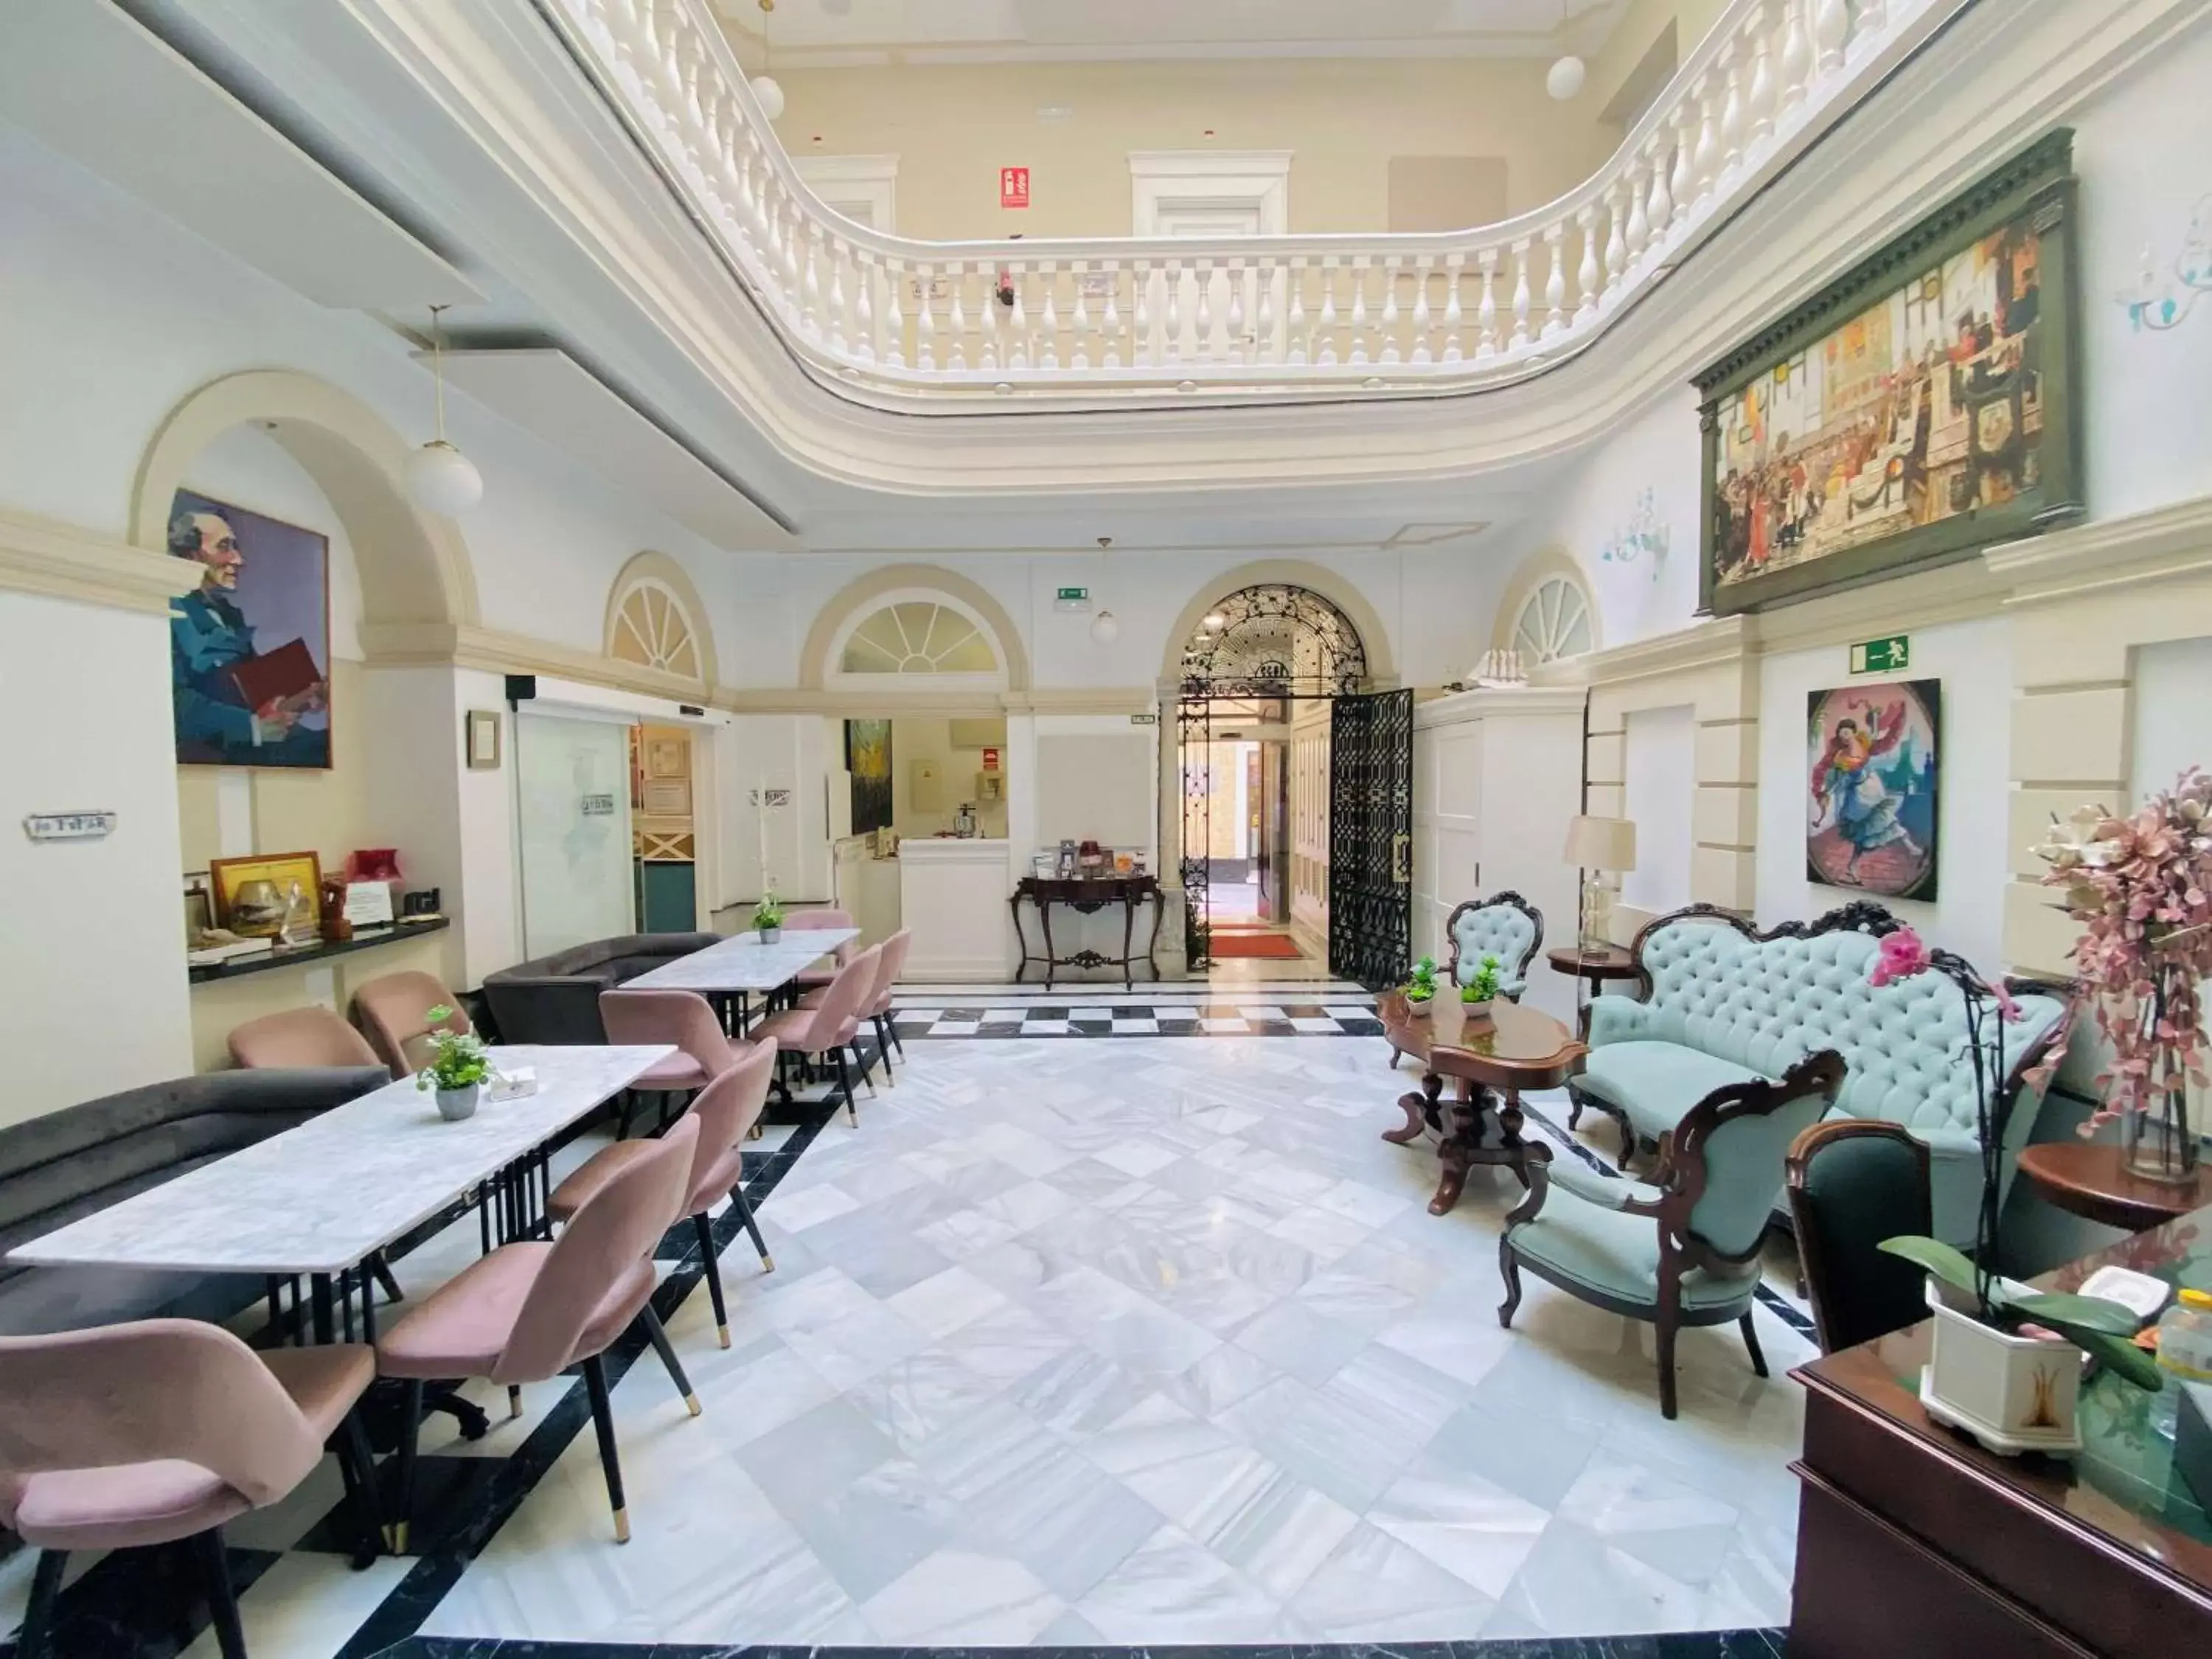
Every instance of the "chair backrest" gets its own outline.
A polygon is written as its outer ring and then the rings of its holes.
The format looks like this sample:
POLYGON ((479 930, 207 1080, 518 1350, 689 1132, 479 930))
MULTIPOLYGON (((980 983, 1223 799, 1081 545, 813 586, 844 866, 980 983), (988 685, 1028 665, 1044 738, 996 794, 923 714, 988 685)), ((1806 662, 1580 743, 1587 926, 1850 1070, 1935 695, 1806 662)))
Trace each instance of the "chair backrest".
POLYGON ((1797 1136, 1831 1109, 1845 1081, 1844 1056, 1831 1048, 1800 1059, 1777 1083, 1762 1080, 1718 1088, 1691 1109, 1670 1136, 1667 1168, 1670 1196, 1683 1200, 1680 1231, 1722 1262, 1742 1262, 1756 1252, 1784 1188, 1786 1155, 1797 1136))
POLYGON ((676 1046, 697 1063, 710 1079, 720 1075, 738 1059, 710 1004, 697 992, 677 989, 609 990, 600 993, 600 1012, 609 1043, 617 1045, 669 1043, 676 1046))
MULTIPOLYGON (((1924 973, 1876 988, 1868 979, 1883 935, 1899 925, 1881 907, 1862 901, 1806 924, 1788 924, 1760 934, 1729 913, 1698 906, 1661 918, 1641 932, 1632 950, 1650 986, 1642 1036, 1680 1043, 1772 1077, 1805 1053, 1831 1048, 1844 1055, 1850 1074, 1838 1105, 1853 1117, 1887 1119, 1917 1130, 1954 1129, 1973 1134, 1977 1123, 1974 1071, 1968 1060, 1966 995, 1943 974, 1924 973)), ((2056 1033, 2064 1006, 2053 996, 2022 995, 2022 1019, 2002 1024, 2006 1071, 2018 1074, 2056 1033)), ((2030 1112, 2015 1112, 2008 1142, 2024 1139, 2030 1112)), ((1990 1042, 1998 1021, 1984 1020, 1984 1043, 1990 1042)))
POLYGON ((406 971, 378 977, 358 988, 352 1004, 356 1019, 395 1079, 408 1076, 428 1066, 431 1057, 430 1036, 434 1031, 467 1033, 472 1027, 457 1000, 434 975, 422 971, 406 971), (445 1018, 433 1023, 428 1018, 429 1010, 442 1006, 450 1011, 445 1018))
POLYGON ((902 928, 883 942, 872 995, 861 1005, 863 1011, 873 1014, 889 1013, 897 981, 902 972, 911 941, 910 930, 902 928))
POLYGON ((1448 966, 1453 983, 1469 984, 1486 954, 1493 954, 1499 958, 1501 981, 1509 986, 1524 982, 1529 964, 1544 937, 1541 912, 1516 892, 1506 891, 1486 900, 1469 900, 1457 906, 1447 918, 1448 966))
POLYGON ((736 1062, 697 1094, 686 1115, 699 1123, 697 1147, 692 1164, 683 1210, 695 1214, 703 1204, 722 1194, 710 1187, 709 1177, 725 1155, 739 1146, 763 1111, 773 1078, 777 1044, 773 1036, 745 1046, 736 1062))
POLYGON ((234 1062, 242 1067, 310 1067, 374 1066, 382 1062, 368 1041, 335 1012, 319 1006, 307 1006, 264 1016, 243 1024, 231 1031, 227 1042, 234 1062))
POLYGON ((257 1506, 273 1503, 295 1487, 318 1463, 323 1449, 304 1417, 269 1370, 244 1342, 222 1327, 191 1320, 155 1319, 46 1335, 0 1339, 0 1495, 15 1488, 15 1478, 46 1471, 106 1468, 172 1459, 194 1463, 213 1474, 257 1506))
POLYGON ((792 1032, 789 1046, 817 1053, 836 1044, 843 1024, 856 1017, 866 999, 872 994, 882 946, 869 947, 837 969, 803 1030, 792 1032))
MULTIPOLYGON (((837 908, 817 908, 787 913, 783 924, 787 931, 808 931, 852 927, 855 925, 850 914, 837 908)), ((857 939, 849 939, 835 948, 833 957, 841 965, 849 961, 855 950, 857 939)))
POLYGON ((1799 1135, 1786 1158, 1789 1198, 1801 1262, 1824 1353, 1872 1340, 1925 1318, 1924 1270, 1876 1248, 1887 1237, 1934 1233, 1929 1149, 1901 1127, 1879 1120, 1838 1119, 1814 1124, 1799 1135))
POLYGON ((526 1295, 490 1380, 496 1382, 544 1380, 581 1358, 575 1347, 603 1301, 638 1264, 648 1261, 663 1234, 680 1218, 700 1136, 700 1122, 689 1113, 611 1178, 571 1216, 526 1295))

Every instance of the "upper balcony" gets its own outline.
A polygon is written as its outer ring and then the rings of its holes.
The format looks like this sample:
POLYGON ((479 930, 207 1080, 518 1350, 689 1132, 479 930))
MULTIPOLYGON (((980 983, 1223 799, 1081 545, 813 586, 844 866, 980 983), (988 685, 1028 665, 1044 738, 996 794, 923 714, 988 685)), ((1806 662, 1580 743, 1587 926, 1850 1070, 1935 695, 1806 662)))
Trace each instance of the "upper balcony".
POLYGON ((1105 410, 1442 397, 1515 383, 1553 368, 1587 349, 1971 0, 1734 0, 1596 173, 1558 199, 1503 222, 1452 233, 925 241, 882 233, 845 219, 806 185, 763 112, 706 0, 545 0, 544 10, 771 327, 808 375, 851 401, 908 414, 1105 410))

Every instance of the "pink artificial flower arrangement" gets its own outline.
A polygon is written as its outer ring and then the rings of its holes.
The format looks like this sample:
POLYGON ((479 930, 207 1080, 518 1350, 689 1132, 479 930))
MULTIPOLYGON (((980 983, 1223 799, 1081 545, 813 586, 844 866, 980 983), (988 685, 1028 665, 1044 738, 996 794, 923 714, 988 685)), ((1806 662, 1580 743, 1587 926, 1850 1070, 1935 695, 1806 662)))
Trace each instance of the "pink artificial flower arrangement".
POLYGON ((2153 797, 2132 817, 2118 817, 2094 806, 2081 808, 2033 850, 2050 866, 2043 883, 2065 890, 2060 907, 2084 928, 2072 951, 2082 990, 2115 1059, 2098 1083, 2106 1097, 2083 1133, 2127 1112, 2149 1111, 2172 1101, 2187 1082, 2206 1082, 2199 984, 2212 973, 2212 776, 2193 767, 2182 773, 2173 790, 2153 797))
MULTIPOLYGON (((1906 925, 1883 937, 1879 943, 1876 959, 1869 974, 1869 983, 1876 988, 1924 973, 1936 965, 1936 957, 1914 929, 1906 925)), ((2016 1024, 2024 1015, 2014 996, 2002 986, 1982 986, 1978 980, 1971 986, 1961 981, 1961 988, 1971 995, 1977 990, 1986 990, 2003 1020, 2016 1024)))

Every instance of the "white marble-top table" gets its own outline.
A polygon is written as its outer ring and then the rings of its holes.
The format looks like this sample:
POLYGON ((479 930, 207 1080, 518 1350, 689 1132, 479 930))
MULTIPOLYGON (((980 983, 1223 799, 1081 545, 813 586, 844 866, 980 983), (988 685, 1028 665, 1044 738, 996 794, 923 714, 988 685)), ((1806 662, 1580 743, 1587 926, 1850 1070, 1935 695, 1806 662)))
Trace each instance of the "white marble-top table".
POLYGON ((684 989, 702 992, 766 992, 781 986, 817 961, 860 935, 858 928, 785 929, 776 944, 763 945, 756 933, 734 935, 625 981, 623 989, 684 989))
POLYGON ((574 1123, 675 1050, 669 1045, 593 1046, 518 1045, 490 1049, 495 1070, 533 1069, 537 1092, 510 1100, 483 1099, 473 1117, 449 1124, 411 1078, 396 1081, 295 1127, 12 1249, 7 1259, 25 1265, 112 1267, 283 1275, 336 1274, 361 1262, 574 1123))

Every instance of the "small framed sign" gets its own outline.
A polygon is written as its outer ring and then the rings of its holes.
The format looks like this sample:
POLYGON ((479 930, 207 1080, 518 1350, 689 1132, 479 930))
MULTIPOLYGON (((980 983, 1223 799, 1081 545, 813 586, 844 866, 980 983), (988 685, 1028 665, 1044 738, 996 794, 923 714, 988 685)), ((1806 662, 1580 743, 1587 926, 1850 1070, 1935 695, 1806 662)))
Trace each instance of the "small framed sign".
POLYGON ((495 710, 472 710, 468 711, 466 720, 466 764, 473 769, 495 769, 501 765, 502 723, 500 714, 495 710))
POLYGON ((389 883, 380 881, 348 882, 344 893, 343 915, 346 921, 357 927, 388 925, 394 920, 392 887, 389 883))

